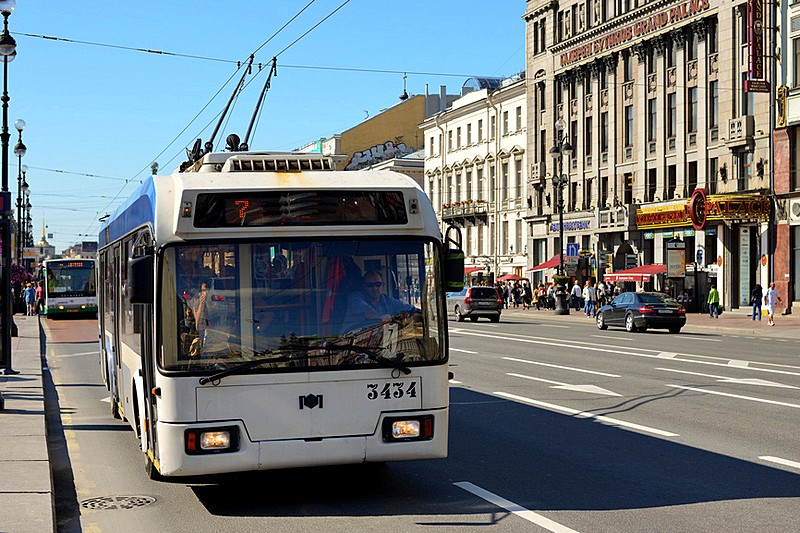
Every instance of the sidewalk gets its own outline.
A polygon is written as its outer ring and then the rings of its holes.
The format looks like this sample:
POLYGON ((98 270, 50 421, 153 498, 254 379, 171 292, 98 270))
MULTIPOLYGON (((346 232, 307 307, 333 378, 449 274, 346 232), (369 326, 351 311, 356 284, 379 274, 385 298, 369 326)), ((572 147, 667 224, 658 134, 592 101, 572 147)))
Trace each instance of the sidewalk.
MULTIPOLYGON (((767 317, 763 316, 761 321, 751 319, 750 307, 741 309, 723 312, 718 319, 712 319, 707 314, 699 313, 687 313, 687 323, 682 331, 754 336, 765 336, 800 339, 800 314, 780 315, 786 308, 779 308, 774 318, 775 326, 771 327, 767 326, 767 317)), ((538 311, 534 309, 524 310, 520 307, 516 308, 503 309, 503 314, 509 316, 525 316, 540 320, 579 321, 590 322, 582 310, 577 312, 571 309, 569 315, 555 315, 553 310, 542 310, 538 311)))
POLYGON ((48 455, 43 382, 40 349, 38 317, 15 315, 14 319, 19 329, 19 336, 12 339, 12 367, 21 373, 14 375, 0 375, 0 393, 4 399, 5 409, 0 412, 0 533, 51 533, 55 531, 54 506, 54 495, 48 455))

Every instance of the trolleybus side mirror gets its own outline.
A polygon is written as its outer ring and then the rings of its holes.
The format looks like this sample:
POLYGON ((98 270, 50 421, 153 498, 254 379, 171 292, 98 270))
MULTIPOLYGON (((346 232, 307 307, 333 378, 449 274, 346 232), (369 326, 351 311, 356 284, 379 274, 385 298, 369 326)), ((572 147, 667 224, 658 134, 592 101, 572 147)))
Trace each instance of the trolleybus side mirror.
POLYGON ((446 231, 444 240, 445 252, 444 261, 445 283, 445 290, 448 292, 458 292, 462 290, 464 286, 464 254, 461 247, 462 237, 460 229, 454 226, 450 226, 446 231))
POLYGON ((143 256, 133 257, 128 261, 127 270, 127 288, 128 298, 131 303, 138 304, 152 304, 154 299, 153 293, 154 289, 153 279, 154 273, 153 274, 154 256, 149 254, 143 256))

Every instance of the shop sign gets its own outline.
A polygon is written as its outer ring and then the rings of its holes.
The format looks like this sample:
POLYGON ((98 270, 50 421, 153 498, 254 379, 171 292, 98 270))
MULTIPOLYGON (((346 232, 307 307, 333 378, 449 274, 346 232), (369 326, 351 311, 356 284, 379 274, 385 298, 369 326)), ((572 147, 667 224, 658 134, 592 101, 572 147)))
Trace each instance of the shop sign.
POLYGON ((685 237, 691 237, 695 236, 695 230, 693 229, 687 229, 683 231, 684 238, 685 237))
POLYGON ((647 240, 653 240, 654 238, 654 232, 645 232, 644 235, 644 239, 647 240))
MULTIPOLYGON (((583 230, 590 229, 590 220, 576 220, 574 221, 570 221, 564 222, 564 231, 578 231, 583 230)), ((560 227, 558 222, 550 223, 550 232, 558 232, 560 227)))
POLYGON ((642 38, 647 35, 681 22, 706 10, 710 7, 708 0, 690 0, 680 2, 664 10, 635 20, 631 23, 609 32, 592 41, 587 42, 571 49, 560 55, 560 66, 564 67, 624 45, 635 39, 642 38))
POLYGON ((662 233, 662 237, 666 239, 672 239, 674 236, 674 232, 672 231, 665 231, 662 233))
POLYGON ((705 195, 704 189, 697 189, 693 194, 691 199, 680 202, 643 207, 636 210, 636 219, 637 229, 645 229, 662 227, 691 226, 696 230, 704 229, 709 221, 716 220, 745 221, 765 221, 769 220, 771 205, 769 196, 753 194, 731 194, 705 195))

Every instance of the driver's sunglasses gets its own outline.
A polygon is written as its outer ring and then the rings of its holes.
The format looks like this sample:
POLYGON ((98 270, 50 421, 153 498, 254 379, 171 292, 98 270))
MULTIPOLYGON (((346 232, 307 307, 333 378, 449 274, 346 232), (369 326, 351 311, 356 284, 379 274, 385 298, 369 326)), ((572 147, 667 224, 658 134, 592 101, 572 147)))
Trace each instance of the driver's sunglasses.
POLYGON ((383 282, 379 282, 381 281, 377 282, 367 282, 365 283, 365 287, 370 288, 378 288, 383 286, 383 282))

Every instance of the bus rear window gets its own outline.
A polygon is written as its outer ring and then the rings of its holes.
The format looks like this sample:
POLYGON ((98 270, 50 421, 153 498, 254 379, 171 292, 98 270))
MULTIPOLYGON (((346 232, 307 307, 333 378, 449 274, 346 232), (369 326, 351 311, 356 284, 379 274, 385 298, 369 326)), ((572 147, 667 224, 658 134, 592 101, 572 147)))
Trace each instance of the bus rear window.
POLYGON ((277 191, 264 192, 202 193, 197 196, 193 225, 198 228, 287 226, 356 225, 406 225, 408 221, 403 195, 401 191, 373 191, 324 190, 320 191, 283 192, 277 191))

